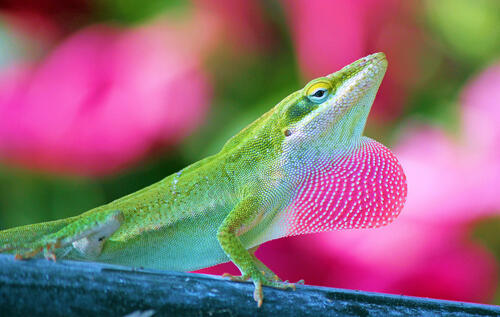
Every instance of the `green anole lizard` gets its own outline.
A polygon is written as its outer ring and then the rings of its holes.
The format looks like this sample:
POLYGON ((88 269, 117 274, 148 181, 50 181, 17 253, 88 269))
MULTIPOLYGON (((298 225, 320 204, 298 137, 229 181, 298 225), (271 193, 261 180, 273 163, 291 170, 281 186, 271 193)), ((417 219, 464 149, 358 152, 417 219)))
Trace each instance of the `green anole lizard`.
POLYGON ((405 175, 395 156, 383 145, 362 135, 368 114, 387 67, 384 53, 376 53, 360 59, 332 74, 312 80, 303 88, 291 94, 228 141, 219 153, 201 160, 150 186, 124 197, 71 218, 13 228, 0 232, 0 252, 14 253, 18 259, 30 258, 42 254, 48 259, 64 258, 170 270, 189 271, 229 261, 233 262, 241 271, 241 276, 225 275, 236 281, 252 280, 255 286, 254 297, 260 307, 263 300, 262 285, 284 289, 294 288, 294 284, 283 282, 254 255, 256 248, 266 241, 287 236, 338 229, 378 227, 389 223, 399 214, 405 202, 407 189, 405 175))

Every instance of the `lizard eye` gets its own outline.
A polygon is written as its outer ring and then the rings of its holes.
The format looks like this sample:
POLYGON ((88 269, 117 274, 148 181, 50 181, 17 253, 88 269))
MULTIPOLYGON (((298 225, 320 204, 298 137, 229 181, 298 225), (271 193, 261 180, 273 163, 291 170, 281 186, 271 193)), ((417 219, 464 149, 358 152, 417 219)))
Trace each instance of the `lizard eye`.
POLYGON ((330 85, 326 82, 318 82, 313 85, 307 89, 307 93, 306 94, 308 99, 312 102, 318 104, 323 102, 328 98, 329 94, 330 85))

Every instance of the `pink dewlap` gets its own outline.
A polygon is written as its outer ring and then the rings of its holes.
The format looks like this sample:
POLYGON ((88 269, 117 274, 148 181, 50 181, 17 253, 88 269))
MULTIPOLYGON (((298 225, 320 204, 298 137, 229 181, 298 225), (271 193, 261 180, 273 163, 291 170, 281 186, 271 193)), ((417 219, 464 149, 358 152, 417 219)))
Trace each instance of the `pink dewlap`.
POLYGON ((401 166, 392 152, 381 144, 368 138, 360 147, 348 155, 340 156, 327 163, 312 167, 312 170, 299 188, 297 196, 286 212, 287 236, 342 229, 361 228, 373 228, 388 224, 398 216, 405 202, 407 191, 406 178, 401 166))

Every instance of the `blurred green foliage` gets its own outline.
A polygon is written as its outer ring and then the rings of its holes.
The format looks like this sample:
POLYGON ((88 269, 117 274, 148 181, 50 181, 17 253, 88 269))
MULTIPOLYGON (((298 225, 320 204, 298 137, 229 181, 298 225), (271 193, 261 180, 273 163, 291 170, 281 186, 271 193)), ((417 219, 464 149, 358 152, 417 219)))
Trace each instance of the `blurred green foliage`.
POLYGON ((438 36, 442 38, 447 51, 450 55, 454 55, 459 59, 461 64, 469 64, 473 66, 482 66, 488 63, 491 59, 499 56, 500 52, 500 29, 499 25, 500 17, 500 1, 494 0, 442 0, 438 1, 428 0, 426 3, 427 7, 426 11, 430 27, 438 36))
POLYGON ((142 22, 166 11, 183 10, 189 5, 185 0, 150 0, 146 1, 136 0, 93 0, 92 4, 94 15, 97 20, 108 22, 113 22, 125 25, 128 25, 142 22))

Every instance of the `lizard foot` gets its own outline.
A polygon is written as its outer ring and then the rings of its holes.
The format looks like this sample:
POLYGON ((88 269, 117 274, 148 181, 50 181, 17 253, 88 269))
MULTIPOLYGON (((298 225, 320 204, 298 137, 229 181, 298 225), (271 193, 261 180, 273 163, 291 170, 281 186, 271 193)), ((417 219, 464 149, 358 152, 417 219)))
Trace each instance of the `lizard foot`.
MULTIPOLYGON (((231 281, 242 282, 252 279, 255 287, 253 296, 255 301, 257 302, 257 306, 261 307, 264 298, 263 293, 262 286, 268 286, 280 289, 290 289, 295 290, 296 288, 295 284, 287 281, 281 281, 276 274, 273 274, 272 279, 269 279, 266 275, 267 272, 261 271, 256 271, 258 272, 252 275, 248 274, 244 274, 240 276, 230 275, 232 274, 225 273, 221 276, 229 278, 231 281)), ((298 283, 303 285, 303 279, 298 283)))
POLYGON ((228 278, 232 281, 239 282, 243 282, 248 281, 249 278, 250 280, 250 276, 248 275, 244 275, 238 276, 227 273, 223 273, 222 276, 224 278, 228 278))

